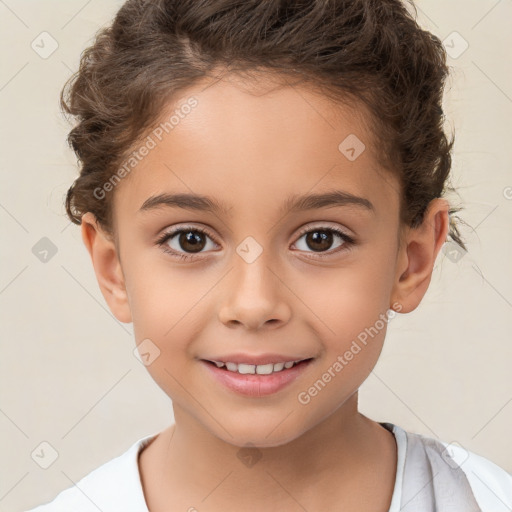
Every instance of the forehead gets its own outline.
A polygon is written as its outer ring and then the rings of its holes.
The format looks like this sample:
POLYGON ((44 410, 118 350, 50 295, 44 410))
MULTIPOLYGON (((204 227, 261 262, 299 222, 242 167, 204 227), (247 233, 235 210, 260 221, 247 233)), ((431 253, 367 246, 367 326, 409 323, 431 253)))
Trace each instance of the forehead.
POLYGON ((398 185, 393 176, 379 165, 377 148, 369 131, 365 112, 356 104, 339 104, 303 86, 278 84, 269 80, 246 82, 232 76, 213 82, 203 82, 188 89, 167 107, 149 135, 151 149, 141 158, 115 191, 117 207, 137 211, 149 197, 165 192, 193 193, 214 197, 229 209, 243 207, 249 210, 265 204, 268 210, 281 207, 283 201, 294 195, 302 195, 308 191, 319 193, 324 190, 341 189, 358 196, 371 197, 374 204, 391 206, 390 201, 398 202, 398 185))

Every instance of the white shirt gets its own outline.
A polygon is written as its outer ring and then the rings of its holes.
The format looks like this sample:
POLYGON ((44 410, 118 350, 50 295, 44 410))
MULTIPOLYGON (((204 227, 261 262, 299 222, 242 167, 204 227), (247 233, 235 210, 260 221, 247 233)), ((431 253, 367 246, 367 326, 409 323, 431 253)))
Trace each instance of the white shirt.
MULTIPOLYGON (((397 445, 397 467, 395 485, 389 512, 402 512, 410 510, 417 512, 471 512, 480 510, 484 512, 512 512, 512 475, 489 460, 465 449, 456 444, 452 445, 417 434, 410 433, 391 423, 380 423, 394 434, 397 445), (465 492, 460 493, 462 501, 453 501, 453 492, 466 486, 465 492), (461 510, 460 503, 468 505, 461 510)), ((149 512, 142 488, 138 462, 138 454, 157 434, 153 434, 137 440, 127 451, 92 471, 71 487, 62 491, 52 502, 37 507, 26 512, 123 512, 149 512)))

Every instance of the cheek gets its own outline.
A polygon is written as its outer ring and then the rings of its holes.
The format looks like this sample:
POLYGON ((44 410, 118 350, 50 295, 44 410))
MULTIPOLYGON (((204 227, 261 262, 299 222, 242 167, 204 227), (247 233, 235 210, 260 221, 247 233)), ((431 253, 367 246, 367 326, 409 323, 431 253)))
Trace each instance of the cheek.
MULTIPOLYGON (((390 293, 392 288, 391 269, 385 258, 380 259, 364 256, 342 267, 336 268, 322 269, 313 273, 297 275, 293 282, 293 291, 302 301, 309 310, 307 316, 312 318, 317 317, 317 321, 322 333, 329 337, 336 336, 342 339, 346 339, 356 336, 361 330, 374 324, 381 313, 385 313, 390 306, 390 293)), ((307 312, 301 305, 299 311, 304 310, 304 316, 307 312)))
POLYGON ((130 299, 130 306, 135 330, 139 335, 146 336, 150 333, 158 338, 170 338, 179 326, 191 317, 198 317, 197 308, 200 304, 202 299, 215 284, 218 279, 214 276, 203 273, 198 268, 178 269, 169 263, 161 262, 161 258, 156 258, 157 261, 140 262, 134 259, 130 264, 128 270, 130 278, 127 282, 127 288, 130 299))
POLYGON ((323 372, 331 372, 324 377, 331 382, 328 387, 334 389, 341 383, 357 386, 366 378, 376 363, 382 348, 386 332, 391 289, 389 255, 382 253, 379 259, 365 255, 345 267, 336 269, 323 269, 310 279, 298 278, 294 290, 307 306, 307 312, 302 305, 298 311, 304 311, 322 342, 324 353, 322 367, 317 370, 317 377, 322 378, 323 372), (338 378, 332 378, 333 372, 338 378), (338 362, 338 355, 343 359, 338 362))
POLYGON ((342 405, 363 383, 376 365, 383 347, 389 317, 386 307, 381 307, 381 299, 368 302, 365 294, 336 296, 332 294, 322 319, 329 328, 323 327, 322 343, 324 351, 320 363, 309 379, 302 387, 297 397, 298 403, 305 408, 303 412, 315 410, 317 416, 328 415, 332 410, 333 404, 342 405))

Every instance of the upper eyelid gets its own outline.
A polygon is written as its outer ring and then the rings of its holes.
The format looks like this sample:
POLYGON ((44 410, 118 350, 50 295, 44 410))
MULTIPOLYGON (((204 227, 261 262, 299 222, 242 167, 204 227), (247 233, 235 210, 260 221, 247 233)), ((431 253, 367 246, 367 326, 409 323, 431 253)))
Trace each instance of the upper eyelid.
POLYGON ((166 237, 169 239, 175 237, 179 233, 189 231, 195 231, 202 232, 211 238, 216 244, 216 236, 211 233, 211 229, 200 226, 187 225, 183 225, 176 228, 167 228, 163 230, 161 235, 158 236, 159 239, 166 237))
MULTIPOLYGON (((183 226, 164 228, 161 235, 162 237, 167 234, 173 236, 183 231, 189 230, 191 231, 195 230, 202 231, 214 240, 218 237, 212 234, 212 228, 201 226, 196 226, 192 224, 184 224, 183 226)), ((298 236, 315 229, 326 228, 328 229, 339 230, 348 236, 352 236, 347 228, 332 225, 331 221, 312 221, 314 225, 307 224, 298 230, 297 235, 298 236)))
POLYGON ((317 229, 325 228, 330 229, 336 231, 340 231, 348 236, 352 236, 347 228, 333 225, 327 221, 321 222, 323 221, 313 221, 320 223, 313 225, 307 225, 303 228, 299 229, 297 235, 301 235, 307 232, 317 229))

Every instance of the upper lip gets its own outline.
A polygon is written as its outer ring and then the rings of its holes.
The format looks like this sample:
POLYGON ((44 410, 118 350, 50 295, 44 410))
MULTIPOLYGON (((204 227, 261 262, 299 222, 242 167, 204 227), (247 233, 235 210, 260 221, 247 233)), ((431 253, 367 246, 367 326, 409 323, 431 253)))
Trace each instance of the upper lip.
POLYGON ((294 356, 290 356, 279 354, 266 353, 262 354, 254 355, 239 353, 233 353, 235 354, 230 354, 219 356, 203 358, 205 361, 230 362, 238 364, 263 365, 273 363, 283 363, 291 361, 299 361, 312 358, 310 357, 294 356))

